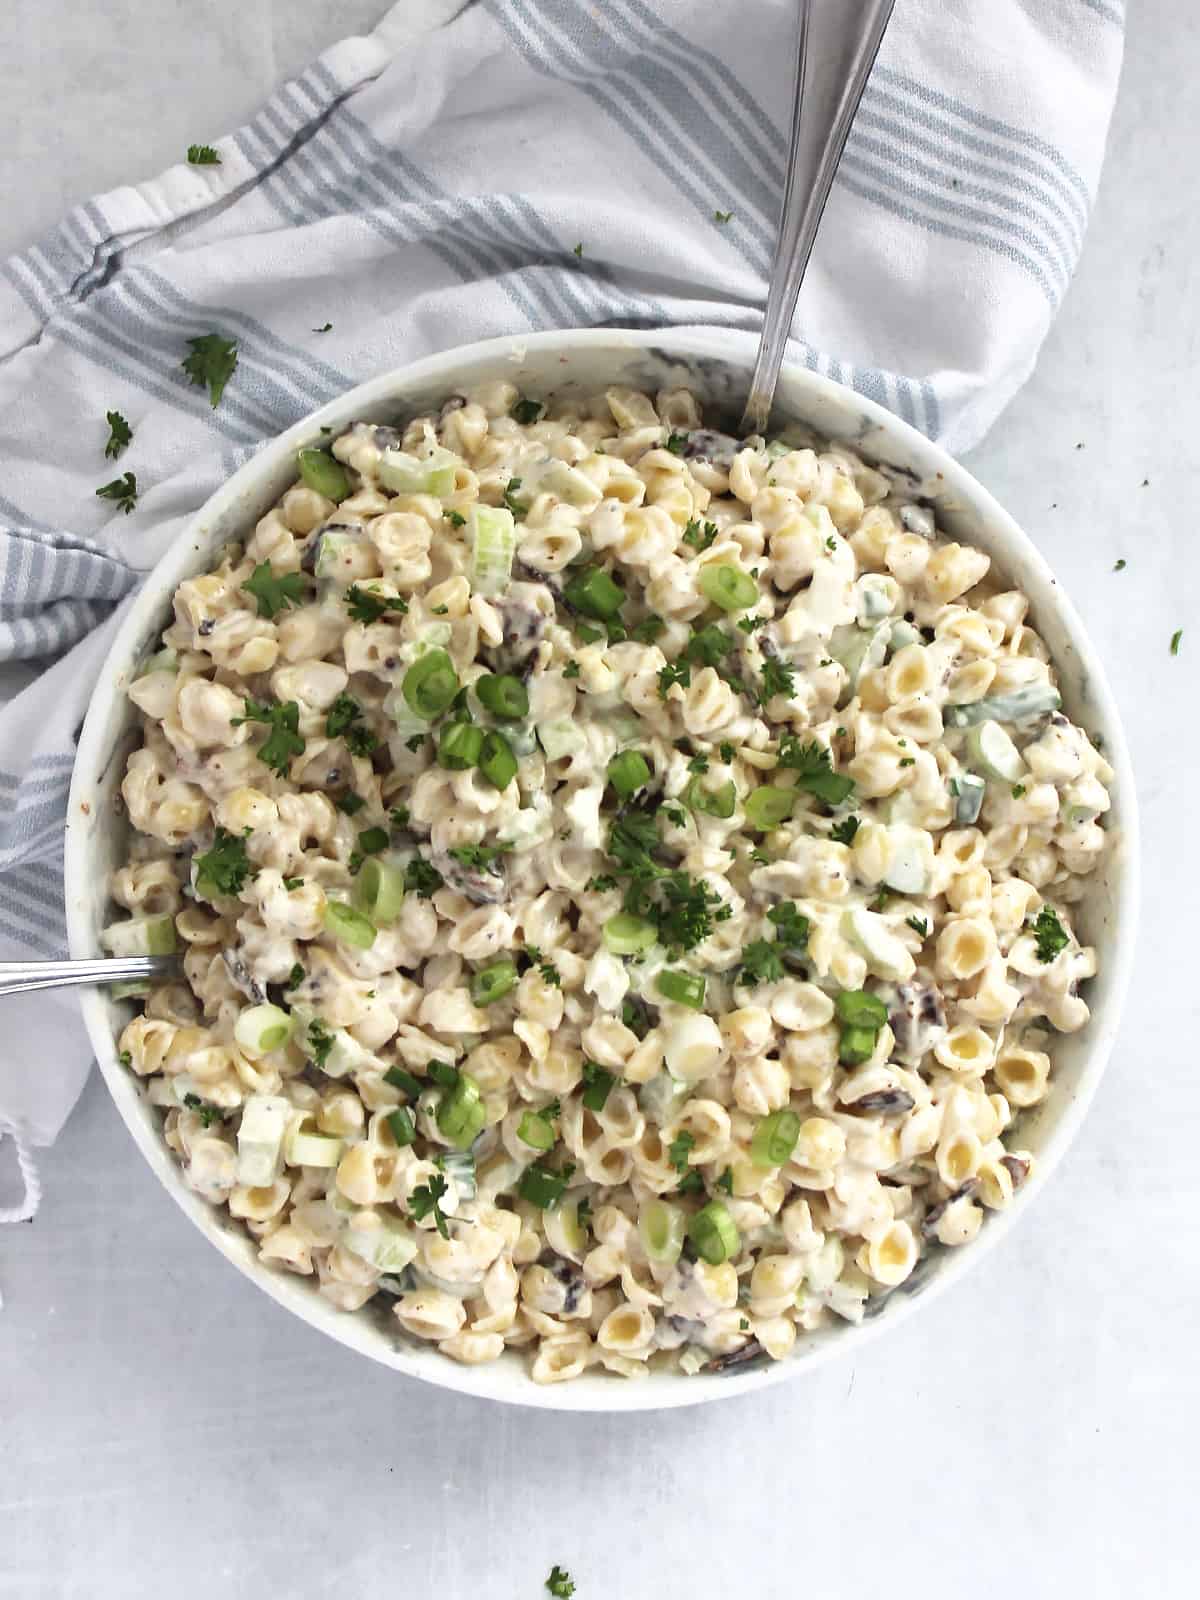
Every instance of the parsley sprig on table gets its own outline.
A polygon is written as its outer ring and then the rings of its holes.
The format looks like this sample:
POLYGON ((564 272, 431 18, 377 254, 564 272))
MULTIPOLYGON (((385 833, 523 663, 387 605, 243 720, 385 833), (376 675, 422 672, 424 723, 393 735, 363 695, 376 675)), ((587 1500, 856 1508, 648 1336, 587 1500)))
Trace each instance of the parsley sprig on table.
POLYGON ((265 723, 271 730, 268 738, 258 749, 258 758, 280 775, 286 774, 293 756, 303 753, 306 747, 304 738, 298 733, 299 711, 298 703, 293 701, 272 705, 245 698, 245 715, 231 719, 234 726, 247 722, 265 723))
POLYGON ((221 164, 221 157, 215 148, 206 144, 193 144, 188 146, 187 155, 187 163, 194 165, 210 165, 221 164))
POLYGON ((118 509, 127 514, 131 513, 135 507, 138 496, 136 474, 128 470, 122 477, 113 480, 97 489, 96 496, 114 501, 118 509))
POLYGON ((105 420, 111 430, 103 453, 107 459, 117 459, 133 438, 133 432, 128 422, 120 412, 114 410, 106 412, 105 420))
POLYGON ((214 332, 186 340, 191 353, 182 361, 182 367, 193 385, 208 388, 211 406, 215 408, 220 402, 225 388, 237 365, 238 351, 237 341, 214 332))
MULTIPOLYGON (((554 1600, 570 1600, 575 1593, 575 1585, 568 1572, 563 1569, 556 1563, 552 1568, 544 1586, 554 1600)), ((582 253, 582 246, 576 246, 576 253, 582 253)))

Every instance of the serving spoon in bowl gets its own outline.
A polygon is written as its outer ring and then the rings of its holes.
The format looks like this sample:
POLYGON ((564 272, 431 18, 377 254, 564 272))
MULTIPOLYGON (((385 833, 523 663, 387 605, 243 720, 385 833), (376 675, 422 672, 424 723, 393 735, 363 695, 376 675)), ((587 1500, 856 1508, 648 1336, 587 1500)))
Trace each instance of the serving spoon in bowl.
POLYGON ((777 243, 750 392, 741 423, 742 436, 765 433, 797 301, 828 195, 896 0, 800 0, 799 37, 789 156, 777 243))

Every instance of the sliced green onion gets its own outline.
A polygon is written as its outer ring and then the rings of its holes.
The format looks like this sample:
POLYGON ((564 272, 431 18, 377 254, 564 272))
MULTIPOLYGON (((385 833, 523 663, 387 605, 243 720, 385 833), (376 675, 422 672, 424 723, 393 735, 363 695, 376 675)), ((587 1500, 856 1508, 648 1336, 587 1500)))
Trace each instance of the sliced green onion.
POLYGON ((597 567, 583 569, 565 588, 564 595, 567 602, 572 608, 603 622, 616 617, 625 599, 625 593, 604 569, 597 567))
POLYGON ((876 995, 861 991, 841 991, 836 998, 835 1007, 838 1017, 845 1025, 878 1031, 888 1020, 887 1006, 876 995))
POLYGON ((444 1136, 460 1149, 464 1149, 471 1144, 482 1130, 486 1121, 486 1113, 478 1083, 467 1073, 459 1073, 455 1086, 440 1101, 437 1113, 437 1125, 444 1136))
POLYGON ((376 826, 359 832, 357 838, 358 849, 364 855, 376 854, 387 848, 389 837, 387 830, 381 827, 376 826))
POLYGON ((431 1060, 427 1065, 428 1078, 434 1083, 444 1088, 454 1088, 460 1079, 458 1069, 449 1063, 436 1060, 431 1060))
POLYGON ((324 913, 324 924, 328 931, 343 942, 361 949, 368 949, 373 945, 377 931, 374 924, 364 915, 347 903, 339 901, 327 901, 324 913))
POLYGON ((388 1114, 386 1120, 397 1146, 405 1148, 411 1145, 416 1137, 415 1125, 410 1112, 405 1107, 398 1107, 388 1114))
POLYGON ((513 960, 500 959, 478 970, 472 975, 470 989, 472 1002, 477 1006, 487 1006, 501 999, 515 987, 518 975, 513 960))
POLYGON ((555 1131, 549 1117, 537 1112, 527 1111, 523 1115, 518 1126, 517 1133, 519 1139, 533 1148, 543 1152, 552 1149, 556 1139, 555 1131))
POLYGON ((723 819, 732 817, 736 803, 736 787, 731 779, 715 789, 706 788, 698 775, 690 780, 684 796, 686 804, 695 812, 723 819))
POLYGON ((751 1140, 750 1152, 753 1163, 761 1168, 773 1168, 781 1166, 788 1161, 798 1141, 801 1123, 799 1117, 792 1111, 785 1109, 764 1116, 758 1123, 751 1140))
POLYGON ((526 1169, 521 1178, 518 1189, 520 1198, 542 1210, 548 1210, 558 1206, 570 1176, 565 1172, 555 1172, 548 1169, 535 1165, 526 1169))
POLYGON ((404 869, 396 864, 372 857, 363 863, 356 881, 354 896, 356 905, 377 927, 390 925, 399 916, 404 896, 404 869))
POLYGON ((518 762, 508 742, 501 733, 491 729, 483 736, 478 762, 481 773, 499 790, 505 790, 517 775, 518 762))
POLYGON ((345 471, 332 455, 322 450, 311 448, 299 449, 297 460, 301 478, 308 487, 329 500, 340 502, 351 494, 350 481, 345 471))
POLYGON ((484 734, 474 723, 458 721, 446 724, 442 729, 438 744, 438 761, 441 766, 450 770, 465 771, 479 764, 484 745, 484 734))
POLYGON ((691 1217, 686 1233, 702 1259, 711 1265, 720 1265, 737 1252, 740 1246, 740 1238, 730 1213, 720 1201, 712 1200, 691 1217))
POLYGON ((765 785, 761 785, 747 797, 744 807, 747 824, 760 831, 767 831, 778 826, 790 816, 796 797, 794 789, 765 785))
POLYGON ((402 683, 403 696, 411 711, 423 720, 430 721, 446 710, 460 689, 459 680, 450 657, 444 649, 431 649, 421 656, 408 668, 402 683))
POLYGON ((390 1085, 399 1089, 414 1101, 418 1098, 424 1087, 423 1082, 400 1066, 393 1066, 384 1075, 384 1081, 390 1085))
POLYGON ((704 976, 689 974, 678 970, 666 969, 657 973, 655 981, 658 991, 666 998, 696 1010, 701 1010, 704 1004, 706 983, 704 976))
POLYGON ((870 1059, 875 1051, 878 1036, 877 1029, 851 1026, 843 1028, 840 1039, 839 1059, 842 1064, 849 1066, 861 1065, 870 1059))
POLYGON ((757 602, 760 591, 754 579, 735 565, 727 563, 710 563, 702 568, 698 580, 701 591, 711 603, 728 612, 747 610, 757 602))
POLYGON ((260 1004, 240 1012, 234 1026, 235 1040, 247 1054, 253 1057, 269 1053, 282 1047, 290 1038, 294 1023, 288 1012, 273 1004, 260 1004))
POLYGON ((582 1103, 585 1108, 595 1113, 603 1110, 609 1096, 617 1081, 615 1075, 595 1062, 588 1060, 584 1064, 582 1103))
POLYGON ((508 587, 516 545, 516 526, 512 511, 477 504, 472 506, 469 515, 472 550, 470 580, 472 591, 487 596, 498 596, 508 587))
POLYGON ((474 689, 481 705, 493 715, 504 720, 521 720, 529 714, 529 697, 525 686, 516 676, 506 675, 485 675, 475 682, 474 689))
POLYGON ((607 768, 608 781, 622 799, 630 798, 651 779, 651 769, 644 756, 635 751, 625 751, 613 757, 607 768))
POLYGON ((652 1198, 641 1206, 638 1217, 638 1233, 644 1252, 649 1260, 666 1265, 673 1265, 679 1258, 684 1242, 686 1218, 684 1212, 678 1207, 662 1200, 652 1198))
POLYGON ((658 931, 655 923, 622 911, 609 918, 603 926, 602 935, 605 946, 613 955, 622 956, 638 954, 647 950, 657 942, 658 931))

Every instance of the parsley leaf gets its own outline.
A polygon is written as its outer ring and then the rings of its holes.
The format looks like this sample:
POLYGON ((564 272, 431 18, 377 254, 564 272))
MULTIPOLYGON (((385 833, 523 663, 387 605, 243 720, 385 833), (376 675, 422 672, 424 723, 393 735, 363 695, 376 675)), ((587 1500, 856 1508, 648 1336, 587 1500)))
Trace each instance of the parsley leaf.
POLYGON ((361 718, 361 709, 357 703, 349 694, 343 692, 338 694, 329 707, 326 719, 325 731, 328 737, 335 738, 345 732, 350 726, 361 718))
POLYGON ((238 359, 237 342, 214 333, 192 338, 186 341, 192 353, 183 360, 182 367, 194 386, 207 387, 212 408, 218 405, 228 381, 236 367, 238 359))
POLYGON ((773 657, 764 658, 762 673, 762 695, 765 700, 777 695, 790 696, 794 693, 794 670, 785 663, 773 657))
POLYGON ((248 698, 245 701, 245 716, 231 719, 233 726, 247 722, 260 722, 269 726, 271 731, 267 739, 258 749, 258 757, 266 765, 280 775, 286 774, 293 756, 301 754, 305 749, 305 739, 298 734, 299 704, 293 701, 274 705, 256 702, 248 698))
POLYGON ((578 661, 572 660, 563 669, 563 678, 569 680, 578 679, 581 674, 581 669, 578 661))
POLYGON ((669 432, 663 448, 673 454, 682 456, 687 443, 688 437, 686 433, 676 432, 669 432))
POLYGON ((631 810, 621 815, 611 826, 607 846, 607 853, 626 871, 636 875, 655 877, 665 871, 651 859, 651 853, 660 843, 655 818, 650 812, 631 810))
POLYGON ((443 513, 445 520, 449 521, 452 527, 458 528, 465 526, 467 518, 455 510, 451 510, 443 513))
POLYGON ((302 886, 305 878, 301 877, 289 877, 283 879, 284 887, 289 893, 293 892, 302 886))
POLYGON ((723 908, 728 916, 729 908, 724 907, 720 896, 707 884, 690 878, 686 873, 676 872, 663 878, 661 884, 663 902, 656 910, 660 941, 671 950, 690 950, 708 938, 712 932, 714 920, 726 920, 716 908, 723 908))
POLYGON ((362 797, 351 791, 348 791, 334 797, 334 803, 337 809, 346 815, 353 815, 363 808, 366 802, 362 797))
POLYGON ((833 826, 830 831, 830 836, 834 841, 848 846, 852 843, 860 825, 858 817, 854 816, 848 816, 833 826))
POLYGON ((410 820, 410 811, 408 807, 403 805, 399 805, 392 808, 389 812, 389 821, 393 829, 400 830, 408 827, 410 820))
POLYGON ((743 984, 754 985, 777 981, 783 978, 785 971, 783 962, 774 944, 764 940, 755 940, 744 947, 739 977, 743 984))
POLYGON ((522 426, 530 425, 538 421, 545 408, 542 402, 523 398, 516 402, 510 413, 512 419, 522 426))
MULTIPOLYGON (((556 1563, 552 1568, 544 1586, 552 1597, 556 1600, 570 1600, 575 1593, 575 1585, 569 1574, 556 1563)), ((581 254, 583 247, 579 244, 576 248, 576 254, 581 254)))
POLYGON ((716 1187, 722 1190, 726 1193, 732 1195, 733 1191, 733 1176, 731 1167, 727 1167, 716 1181, 716 1187))
POLYGON ((814 741, 803 743, 793 734, 785 733, 780 740, 779 762, 781 767, 798 772, 797 784, 831 807, 840 805, 850 797, 855 788, 854 779, 833 772, 831 751, 814 741))
POLYGON ((730 741, 722 741, 718 747, 718 751, 720 758, 723 763, 728 764, 732 762, 735 756, 735 749, 733 745, 730 741))
POLYGON ((614 889, 618 886, 616 878, 607 874, 593 876, 588 882, 585 887, 587 891, 602 893, 614 889))
POLYGON ((201 1116, 203 1128, 207 1129, 216 1121, 224 1119, 224 1113, 216 1106, 193 1093, 186 1093, 184 1097, 184 1106, 201 1116))
POLYGON ((638 642, 648 644, 653 642, 665 629, 666 625, 661 617, 650 614, 630 630, 630 638, 638 642))
POLYGON ((928 921, 915 915, 906 918, 906 925, 913 929, 922 939, 927 938, 929 929, 928 921))
POLYGON ((444 880, 440 872, 431 864, 419 856, 415 856, 405 867, 404 890, 416 893, 419 898, 428 899, 443 886, 444 880))
POLYGON ((1183 629, 1178 629, 1173 633, 1170 643, 1170 653, 1173 657, 1178 656, 1183 633, 1183 629))
POLYGON ((409 737, 405 742, 405 748, 411 752, 415 752, 420 751, 427 737, 426 734, 418 733, 409 737))
POLYGON ((221 164, 221 157, 214 147, 204 144, 190 144, 187 150, 187 163, 194 165, 212 165, 221 164))
POLYGON ((387 597, 379 595, 377 590, 354 584, 346 589, 344 599, 352 619, 364 624, 374 623, 391 611, 401 615, 408 613, 408 603, 400 597, 387 597))
POLYGON ((110 429, 110 435, 105 447, 104 454, 107 459, 116 459, 132 440, 132 429, 122 414, 117 411, 109 411, 104 415, 110 429))
POLYGON ((676 684, 685 688, 690 686, 691 678, 691 668, 685 660, 666 664, 658 673, 658 690, 661 698, 666 699, 669 689, 676 684))
POLYGON ((334 1043, 333 1036, 320 1018, 314 1018, 308 1027, 307 1040, 308 1047, 314 1061, 319 1068, 324 1067, 334 1043))
POLYGON ((311 331, 316 334, 322 334, 332 330, 333 324, 327 321, 328 322, 320 327, 313 328, 311 331))
POLYGON ((720 224, 726 224, 731 220, 734 213, 730 210, 726 211, 714 210, 713 216, 715 221, 720 224))
POLYGON ((707 757, 702 754, 698 754, 690 758, 688 762, 688 772, 699 775, 705 774, 709 769, 709 763, 707 757))
POLYGON ((210 850, 196 858, 196 892, 208 900, 214 894, 235 895, 239 894, 247 878, 256 875, 256 870, 252 868, 246 853, 244 839, 219 826, 215 830, 213 844, 210 850))
POLYGON ((1050 905, 1043 905, 1032 925, 1036 943, 1036 951, 1039 961, 1046 963, 1053 961, 1071 941, 1055 910, 1050 905))
POLYGON ((794 904, 790 902, 783 902, 770 908, 767 913, 768 920, 774 925, 777 931, 777 942, 791 948, 802 949, 806 946, 810 930, 809 920, 798 912, 794 904))
POLYGON ((303 966, 298 962, 293 965, 283 986, 286 993, 295 989, 304 981, 305 973, 303 966))
POLYGON ((715 624, 710 624, 692 634, 685 651, 686 658, 693 663, 719 668, 723 658, 734 649, 734 641, 715 624))
POLYGON ((709 548, 715 539, 719 530, 715 522, 707 521, 702 524, 698 519, 691 519, 686 523, 682 538, 684 543, 700 552, 709 548))
POLYGON ((413 1190, 409 1202, 409 1209, 415 1220, 422 1220, 432 1213, 437 1232, 445 1239, 449 1238, 448 1224, 440 1203, 447 1192, 447 1180, 440 1174, 434 1174, 427 1183, 413 1190))
POLYGON ((695 1144, 695 1137, 685 1129, 672 1141, 668 1148, 668 1160, 680 1176, 684 1174, 688 1166, 688 1157, 695 1144))
POLYGON ((503 495, 503 503, 518 521, 526 515, 528 509, 527 505, 515 499, 516 492, 520 489, 522 482, 521 477, 513 477, 508 480, 503 495))
POLYGON ((119 509, 126 514, 131 513, 136 505, 138 494, 136 476, 132 471, 128 471, 121 477, 113 480, 96 490, 97 497, 113 500, 119 509))
POLYGON ((304 578, 300 572, 289 573, 276 577, 269 561, 264 561, 256 566, 251 577, 241 585, 242 590, 254 596, 259 616, 270 619, 289 607, 300 605, 304 594, 304 578))
POLYGON ((489 846, 473 844, 453 847, 449 850, 448 854, 466 868, 487 871, 510 847, 503 845, 489 846))
POLYGON ((1116 562, 1112 570, 1115 572, 1119 572, 1125 569, 1127 565, 1127 562, 1125 558, 1119 558, 1116 562))
POLYGON ((752 634, 767 624, 769 618, 763 616, 742 617, 736 624, 739 629, 747 634, 752 634))
POLYGON ((578 258, 582 259, 584 252, 584 247, 582 242, 578 242, 573 248, 573 254, 578 258))

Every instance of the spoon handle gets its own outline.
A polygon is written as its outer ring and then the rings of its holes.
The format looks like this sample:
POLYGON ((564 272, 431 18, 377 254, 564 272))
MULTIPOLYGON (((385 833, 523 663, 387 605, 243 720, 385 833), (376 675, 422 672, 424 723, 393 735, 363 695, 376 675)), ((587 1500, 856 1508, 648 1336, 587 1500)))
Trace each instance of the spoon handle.
POLYGON ((170 956, 160 957, 136 957, 55 961, 0 963, 0 996, 52 988, 166 978, 175 975, 179 969, 178 958, 170 956))
POLYGON ((741 425, 743 435, 765 433, 799 293, 821 218, 853 121, 896 0, 800 0, 799 37, 789 160, 778 237, 751 388, 741 425))

